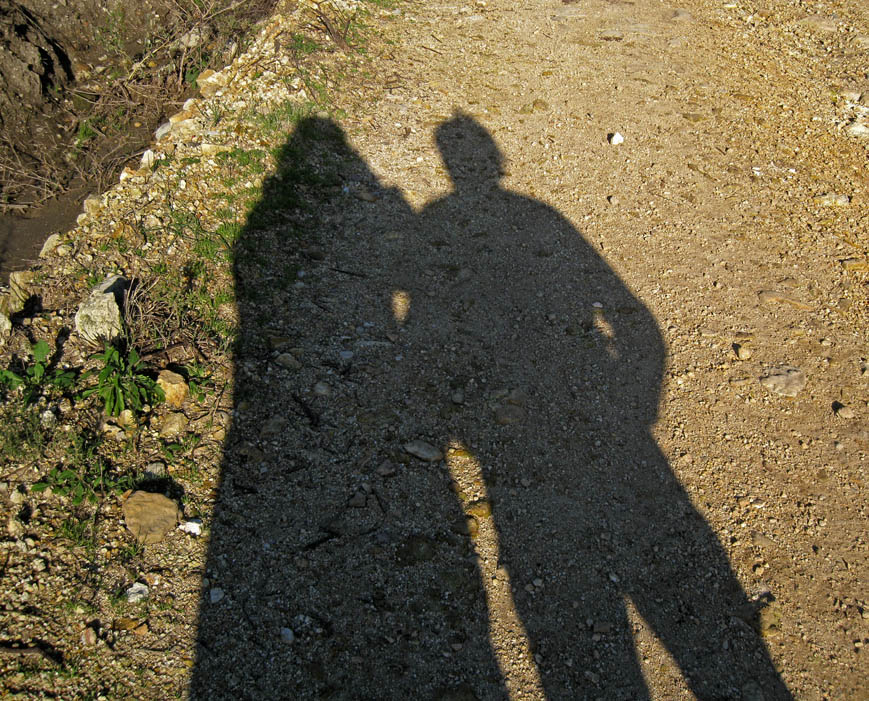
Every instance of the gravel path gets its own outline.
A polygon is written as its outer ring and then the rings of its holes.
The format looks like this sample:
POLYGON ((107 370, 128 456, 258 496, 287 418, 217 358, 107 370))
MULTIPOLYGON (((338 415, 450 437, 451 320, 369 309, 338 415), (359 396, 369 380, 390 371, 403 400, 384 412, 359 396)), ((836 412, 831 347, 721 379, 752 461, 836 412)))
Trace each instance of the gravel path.
MULTIPOLYGON (((201 507, 209 539, 183 568, 201 603, 181 616, 172 654, 190 667, 152 685, 192 698, 469 699, 869 699, 863 647, 869 641, 865 526, 869 401, 867 273, 866 105, 869 20, 858 0, 825 3, 809 15, 798 2, 661 4, 647 0, 520 3, 498 0, 456 5, 435 0, 381 11, 385 37, 372 76, 337 93, 344 117, 311 116, 301 121, 285 146, 310 207, 301 214, 287 206, 286 173, 269 177, 233 252, 240 339, 233 358, 232 415, 220 471, 206 478, 201 507)), ((146 667, 165 664, 152 653, 146 667)))

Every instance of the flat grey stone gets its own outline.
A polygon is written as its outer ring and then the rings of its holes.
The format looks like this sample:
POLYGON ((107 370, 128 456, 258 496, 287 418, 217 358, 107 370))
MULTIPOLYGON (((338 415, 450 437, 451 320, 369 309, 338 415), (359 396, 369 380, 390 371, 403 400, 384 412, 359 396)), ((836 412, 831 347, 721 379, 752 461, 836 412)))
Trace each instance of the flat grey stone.
POLYGON ((789 397, 794 397, 806 386, 806 375, 798 368, 790 366, 782 366, 772 370, 766 375, 760 378, 761 384, 772 393, 789 397))
POLYGON ((414 440, 404 445, 404 450, 410 454, 424 461, 433 462, 443 459, 443 453, 437 448, 426 442, 419 440, 414 440))
POLYGON ((139 541, 145 544, 151 544, 159 542, 168 532, 175 528, 181 514, 177 502, 161 494, 141 491, 135 491, 122 506, 127 527, 139 541))

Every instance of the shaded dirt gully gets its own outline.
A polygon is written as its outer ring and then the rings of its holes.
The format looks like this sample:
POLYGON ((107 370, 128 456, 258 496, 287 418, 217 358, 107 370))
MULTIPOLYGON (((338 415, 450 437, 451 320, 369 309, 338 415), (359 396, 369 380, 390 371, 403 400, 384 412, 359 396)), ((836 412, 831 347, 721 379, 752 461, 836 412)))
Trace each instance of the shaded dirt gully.
MULTIPOLYGON (((135 624, 103 635, 113 610, 99 595, 52 626, 30 609, 52 596, 40 590, 6 617, 17 641, 45 641, 78 663, 79 675, 107 697, 226 699, 741 699, 745 701, 869 699, 866 518, 869 435, 867 132, 869 29, 866 5, 858 0, 741 2, 622 0, 452 3, 435 0, 374 10, 370 76, 335 89, 333 110, 310 113, 285 135, 278 173, 269 173, 231 251, 238 339, 223 363, 216 401, 227 418, 215 459, 201 461, 195 478, 172 473, 205 525, 199 540, 177 530, 142 551, 112 580, 117 602, 136 580, 150 584, 148 615, 115 609, 135 624)), ((6 668, 11 691, 80 689, 41 658, 6 668)), ((22 573, 27 555, 26 528, 10 529, 8 552, 22 573)), ((6 476, 16 509, 45 500, 6 476)), ((250 99, 229 83, 216 100, 250 99)))

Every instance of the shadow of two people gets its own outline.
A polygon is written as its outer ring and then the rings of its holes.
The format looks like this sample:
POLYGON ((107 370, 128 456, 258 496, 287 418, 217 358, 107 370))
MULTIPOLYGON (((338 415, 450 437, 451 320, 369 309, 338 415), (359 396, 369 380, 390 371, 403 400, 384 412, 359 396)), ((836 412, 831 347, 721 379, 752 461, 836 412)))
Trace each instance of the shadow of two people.
POLYGON ((503 157, 490 134, 472 118, 460 115, 437 128, 437 143, 455 189, 416 214, 396 190, 384 190, 332 121, 308 118, 298 125, 237 246, 235 267, 241 328, 235 354, 235 415, 213 517, 206 577, 227 595, 213 604, 204 590, 190 693, 193 698, 504 698, 508 697, 633 699, 650 697, 643 656, 636 641, 650 631, 676 660, 688 687, 698 698, 791 698, 759 637, 737 617, 750 604, 712 530, 693 505, 649 432, 657 415, 666 348, 654 317, 572 225, 551 207, 501 187, 503 157), (292 374, 274 369, 267 341, 269 334, 303 349, 303 368, 292 374), (450 451, 445 462, 406 461, 400 446, 419 437, 450 451), (301 262, 312 271, 292 288, 279 283, 288 262, 301 262), (347 197, 347 182, 379 189, 374 206, 347 197), (302 243, 282 232, 299 231, 302 243))

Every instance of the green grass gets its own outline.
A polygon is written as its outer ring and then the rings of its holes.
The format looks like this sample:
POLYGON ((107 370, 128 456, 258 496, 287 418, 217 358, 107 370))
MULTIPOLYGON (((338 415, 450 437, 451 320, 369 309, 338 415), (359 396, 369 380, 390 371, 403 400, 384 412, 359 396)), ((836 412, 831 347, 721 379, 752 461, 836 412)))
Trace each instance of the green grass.
POLYGON ((47 433, 41 424, 37 408, 21 402, 9 402, 0 406, 0 454, 8 459, 24 462, 29 462, 38 458, 42 453, 47 441, 47 433))
POLYGON ((304 56, 309 55, 322 48, 317 42, 302 34, 295 33, 291 35, 291 40, 288 47, 295 54, 304 56))
MULTIPOLYGON (((92 503, 110 493, 120 493, 133 487, 135 483, 135 476, 116 472, 99 450, 103 439, 93 431, 85 429, 73 433, 65 452, 66 456, 63 462, 50 470, 42 479, 31 486, 31 491, 35 493, 42 492, 50 487, 55 494, 70 497, 75 506, 86 500, 92 503)), ((67 535, 75 536, 75 529, 71 524, 67 526, 67 535)))
POLYGON ((96 513, 86 517, 72 516, 64 520, 61 524, 57 532, 57 536, 68 541, 74 546, 81 547, 90 553, 94 552, 97 543, 96 538, 96 513))

